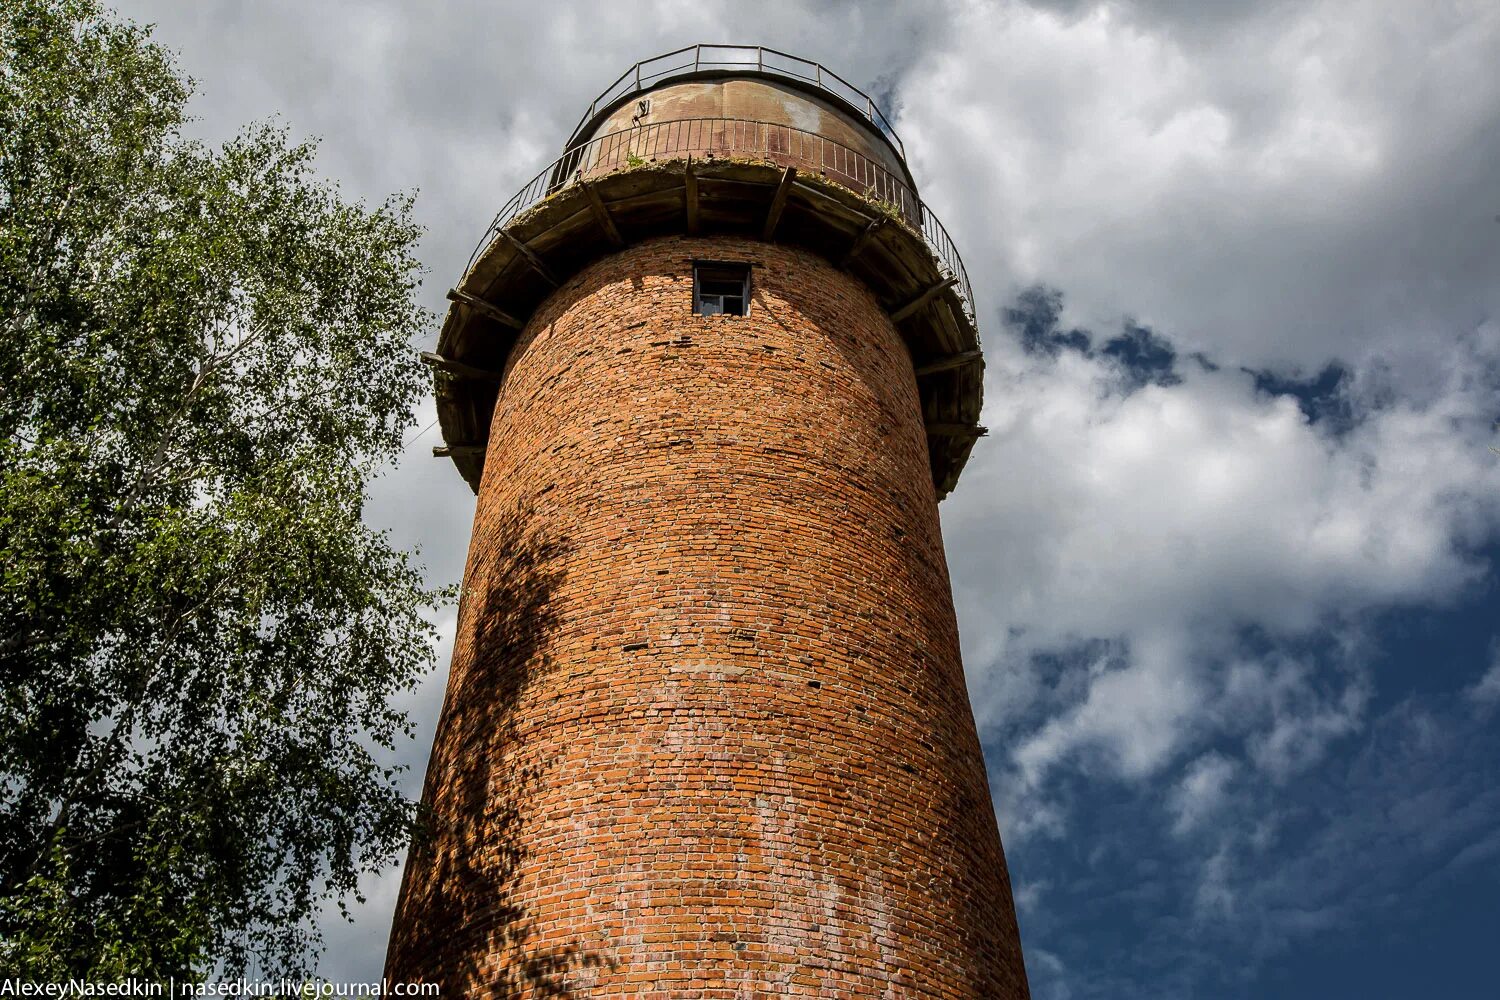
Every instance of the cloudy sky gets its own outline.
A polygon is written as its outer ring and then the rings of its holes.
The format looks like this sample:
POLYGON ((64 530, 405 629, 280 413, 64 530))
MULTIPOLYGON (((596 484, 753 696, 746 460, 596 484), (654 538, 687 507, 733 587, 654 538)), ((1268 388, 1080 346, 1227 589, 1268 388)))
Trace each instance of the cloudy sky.
MULTIPOLYGON (((988 357, 985 438, 943 514, 970 684, 1018 899, 1027 962, 1037 997, 1491 997, 1500 894, 1500 635, 1495 568, 1500 535, 1500 149, 1500 5, 1490 0, 920 2, 897 5, 688 2, 524 3, 120 0, 122 13, 152 23, 198 83, 198 133, 222 139, 246 122, 278 115, 296 134, 322 136, 320 167, 354 195, 418 189, 430 305, 438 310, 493 211, 552 157, 593 95, 635 60, 696 41, 759 42, 817 59, 886 99, 923 193, 959 243, 973 282, 988 357)), ((376 485, 370 518, 422 550, 434 580, 459 578, 474 500, 449 464, 430 459, 429 403, 402 464, 376 485)), ((330 979, 378 977, 398 875, 374 880, 354 926, 328 921, 330 979)), ((445 675, 440 666, 410 703, 421 725, 410 781, 419 784, 445 675)))

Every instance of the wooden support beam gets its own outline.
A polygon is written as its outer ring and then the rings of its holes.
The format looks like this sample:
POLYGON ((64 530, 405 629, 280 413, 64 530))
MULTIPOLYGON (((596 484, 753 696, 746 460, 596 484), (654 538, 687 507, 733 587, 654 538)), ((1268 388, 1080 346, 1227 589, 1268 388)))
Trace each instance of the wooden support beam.
POLYGON ((580 182, 582 187, 588 199, 594 218, 606 236, 615 247, 624 247, 624 242, 607 209, 593 185, 588 182, 580 182))
POLYGON ((888 217, 881 215, 872 220, 856 238, 838 265, 840 269, 847 269, 853 262, 869 245, 878 234, 882 227, 889 221, 888 217))
POLYGON ((499 383, 503 377, 500 372, 479 368, 430 352, 423 351, 420 355, 422 362, 455 378, 499 383))
POLYGON ((797 173, 795 167, 786 167, 776 190, 766 217, 761 238, 765 241, 771 241, 782 216, 788 196, 797 173))
POLYGON ((971 350, 950 355, 915 369, 915 376, 920 377, 961 368, 982 359, 982 352, 978 350, 971 350))
POLYGON ((545 280, 555 288, 560 286, 561 282, 532 250, 509 232, 502 230, 501 234, 527 261, 533 269, 545 280))
POLYGON ((699 204, 698 181, 696 176, 693 172, 693 165, 690 157, 686 165, 684 176, 684 203, 687 234, 696 236, 699 231, 699 204))
POLYGON ((926 432, 931 435, 951 437, 982 437, 988 434, 987 428, 972 424, 946 423, 927 423, 925 427, 926 432))
POLYGON ((945 290, 957 284, 959 279, 955 276, 951 276, 930 287, 904 305, 893 311, 890 316, 893 323, 898 323, 907 318, 928 304, 932 299, 945 290))
POLYGON ((525 324, 520 320, 501 310, 488 302, 469 293, 456 289, 450 289, 447 293, 447 298, 451 301, 457 302, 497 322, 517 330, 523 329, 525 324))
POLYGON ((447 457, 454 458, 478 455, 483 456, 487 450, 487 444, 480 443, 476 444, 464 444, 436 446, 432 450, 434 457, 442 458, 447 457))

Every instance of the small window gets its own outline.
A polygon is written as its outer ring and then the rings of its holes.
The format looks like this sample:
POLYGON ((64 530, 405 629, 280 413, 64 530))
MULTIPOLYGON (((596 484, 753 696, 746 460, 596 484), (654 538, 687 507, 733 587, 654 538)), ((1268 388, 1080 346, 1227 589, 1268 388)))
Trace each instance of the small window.
POLYGON ((746 315, 750 293, 750 266, 746 264, 710 262, 703 262, 694 264, 694 313, 702 315, 746 315))

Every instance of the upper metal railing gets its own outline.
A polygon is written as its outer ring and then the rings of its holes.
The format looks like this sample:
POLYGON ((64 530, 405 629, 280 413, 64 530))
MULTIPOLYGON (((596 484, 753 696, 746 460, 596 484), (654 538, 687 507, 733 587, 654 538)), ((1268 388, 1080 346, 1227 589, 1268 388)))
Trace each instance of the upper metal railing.
POLYGON ((864 116, 894 147, 905 160, 904 146, 885 115, 870 96, 819 63, 761 46, 710 45, 701 43, 638 62, 624 73, 592 102, 568 141, 569 148, 581 140, 581 134, 599 111, 635 94, 652 88, 670 79, 711 71, 749 71, 809 84, 838 98, 864 116))
POLYGON ((878 210, 919 232, 942 268, 957 280, 961 303, 970 324, 976 323, 971 286, 959 254, 944 226, 906 183, 877 161, 822 135, 777 123, 725 118, 697 118, 651 123, 604 135, 570 149, 535 176, 500 209, 470 257, 470 268, 496 235, 515 217, 557 192, 577 182, 656 161, 704 157, 749 157, 814 173, 863 195, 878 210))

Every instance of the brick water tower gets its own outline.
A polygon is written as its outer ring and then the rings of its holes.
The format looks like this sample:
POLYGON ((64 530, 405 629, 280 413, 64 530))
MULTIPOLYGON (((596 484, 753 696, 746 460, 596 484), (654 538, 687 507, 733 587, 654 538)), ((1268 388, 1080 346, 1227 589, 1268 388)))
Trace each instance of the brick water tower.
POLYGON ((873 100, 825 68, 766 48, 699 45, 635 65, 590 106, 561 156, 500 211, 455 290, 432 363, 446 454, 479 495, 449 682, 423 793, 432 832, 412 847, 386 961, 391 981, 440 981, 449 997, 919 997, 1006 1000, 1028 996, 1011 894, 964 676, 936 504, 955 484, 980 429, 982 364, 968 278, 942 226, 918 197, 899 139, 873 100))

